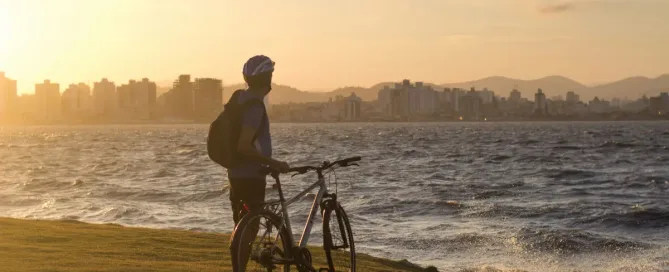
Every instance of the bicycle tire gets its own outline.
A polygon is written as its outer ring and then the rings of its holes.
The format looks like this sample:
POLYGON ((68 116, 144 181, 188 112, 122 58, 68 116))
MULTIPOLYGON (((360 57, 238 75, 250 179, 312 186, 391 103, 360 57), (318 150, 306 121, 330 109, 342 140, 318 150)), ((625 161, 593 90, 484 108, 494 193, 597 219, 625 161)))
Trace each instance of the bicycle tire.
MULTIPOLYGON (((267 248, 256 249, 254 245, 261 243, 256 243, 258 234, 264 232, 261 237, 261 241, 267 235, 268 227, 269 229, 270 238, 276 234, 275 238, 281 239, 281 242, 279 255, 283 254, 282 259, 288 253, 291 247, 288 231, 283 225, 280 217, 273 213, 265 210, 261 212, 251 212, 246 214, 235 228, 230 246, 232 266, 234 272, 266 272, 279 271, 290 272, 290 264, 276 264, 272 263, 268 265, 279 267, 283 265, 283 269, 275 269, 264 264, 259 263, 259 260, 251 260, 255 256, 267 255, 267 253, 261 251, 267 248), (250 242, 250 252, 245 253, 241 248, 245 236, 250 237, 253 233, 254 241, 250 242), (254 227, 252 224, 258 220, 258 230, 254 235, 253 232, 254 227), (260 221, 265 218, 265 225, 260 221), (244 263, 243 267, 239 266, 244 263)), ((273 258, 275 250, 273 247, 269 256, 273 258)))
POLYGON ((355 245, 352 231, 349 220, 343 208, 338 202, 333 204, 331 203, 325 203, 324 217, 323 222, 324 248, 330 272, 356 272, 356 262, 355 245), (332 230, 331 226, 337 227, 332 230), (346 240, 343 240, 344 236, 346 240))

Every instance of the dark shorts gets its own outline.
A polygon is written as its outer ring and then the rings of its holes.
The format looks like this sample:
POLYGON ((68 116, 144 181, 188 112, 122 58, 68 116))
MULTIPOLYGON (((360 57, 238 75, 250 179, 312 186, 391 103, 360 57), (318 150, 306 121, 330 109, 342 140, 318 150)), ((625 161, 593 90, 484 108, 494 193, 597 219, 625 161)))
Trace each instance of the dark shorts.
POLYGON ((246 204, 252 210, 261 208, 265 199, 265 190, 266 182, 264 177, 260 179, 230 179, 230 200, 232 208, 233 218, 236 226, 241 218, 240 213, 243 208, 243 204, 246 204))

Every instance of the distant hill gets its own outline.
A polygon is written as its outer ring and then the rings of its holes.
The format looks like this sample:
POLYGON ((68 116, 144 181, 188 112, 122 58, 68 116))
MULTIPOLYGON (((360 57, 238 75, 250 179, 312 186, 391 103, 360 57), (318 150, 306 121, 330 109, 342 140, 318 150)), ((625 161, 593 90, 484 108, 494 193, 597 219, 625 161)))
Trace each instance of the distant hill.
MULTIPOLYGON (((550 97, 560 95, 565 96, 566 92, 571 91, 577 92, 583 100, 590 100, 596 96, 605 99, 610 99, 615 97, 635 99, 643 95, 654 96, 660 93, 669 91, 669 73, 655 78, 633 77, 610 83, 590 87, 568 78, 561 76, 550 76, 532 80, 525 80, 515 79, 499 76, 495 76, 467 82, 441 84, 423 83, 438 90, 445 88, 458 88, 469 89, 474 86, 477 90, 486 88, 503 97, 507 97, 512 89, 518 89, 524 98, 533 99, 535 92, 540 88, 550 97)), ((372 101, 377 99, 379 90, 386 86, 394 86, 395 82, 382 82, 369 87, 352 86, 339 88, 328 92, 315 92, 303 91, 287 85, 275 84, 269 98, 271 104, 318 102, 324 102, 339 95, 346 96, 354 93, 366 101, 372 101)), ((224 101, 227 101, 235 90, 245 88, 245 84, 224 85, 224 101)), ((169 81, 159 83, 159 94, 170 89, 169 85, 161 85, 169 81)))
MULTIPOLYGON (((310 92, 302 91, 290 86, 277 84, 272 84, 272 90, 269 95, 269 103, 272 104, 299 103, 312 102, 327 101, 329 97, 328 93, 310 92)), ((224 95, 223 97, 224 101, 228 101, 230 96, 234 93, 235 90, 247 88, 245 84, 237 84, 231 85, 224 86, 224 95)))
POLYGON ((656 78, 638 77, 632 77, 606 84, 604 84, 592 87, 582 92, 590 97, 598 96, 606 98, 617 97, 622 98, 627 97, 631 99, 635 99, 643 95, 651 96, 655 96, 662 92, 669 92, 669 73, 656 78))
POLYGON ((549 97, 557 95, 565 95, 566 92, 571 91, 581 92, 582 90, 587 89, 587 86, 565 77, 559 76, 551 76, 533 80, 524 80, 514 79, 498 76, 484 78, 479 80, 459 83, 445 84, 441 84, 442 87, 471 89, 469 88, 474 87, 480 89, 486 88, 493 91, 499 96, 507 97, 512 90, 516 89, 521 92, 522 97, 528 98, 532 98, 540 87, 549 97))

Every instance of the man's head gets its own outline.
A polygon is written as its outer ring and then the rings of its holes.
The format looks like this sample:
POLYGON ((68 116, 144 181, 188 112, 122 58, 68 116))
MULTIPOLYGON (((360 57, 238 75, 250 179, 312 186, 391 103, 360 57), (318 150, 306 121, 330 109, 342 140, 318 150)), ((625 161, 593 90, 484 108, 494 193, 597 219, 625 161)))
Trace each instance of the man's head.
POLYGON ((243 68, 243 73, 244 79, 248 85, 250 89, 262 91, 264 95, 268 93, 271 89, 272 74, 274 70, 274 63, 269 57, 262 55, 256 55, 258 56, 251 57, 245 64, 243 68))

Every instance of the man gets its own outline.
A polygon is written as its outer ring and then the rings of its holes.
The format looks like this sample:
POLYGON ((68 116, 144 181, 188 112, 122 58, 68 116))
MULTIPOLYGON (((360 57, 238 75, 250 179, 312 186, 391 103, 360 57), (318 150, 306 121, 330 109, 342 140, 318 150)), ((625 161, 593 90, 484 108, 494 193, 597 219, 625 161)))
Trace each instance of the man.
MULTIPOLYGON (((264 103, 256 103, 247 108, 241 115, 242 123, 237 149, 247 163, 227 170, 230 184, 230 198, 235 225, 239 224, 239 216, 243 207, 242 203, 246 203, 251 210, 259 208, 264 202, 265 195, 266 177, 259 172, 265 165, 285 173, 290 166, 285 162, 272 159, 272 145, 269 124, 264 103)), ((243 67, 244 79, 248 86, 247 90, 241 91, 236 98, 238 103, 242 104, 252 99, 256 99, 262 102, 264 98, 271 90, 271 82, 275 63, 268 57, 260 55, 250 58, 243 67)))

